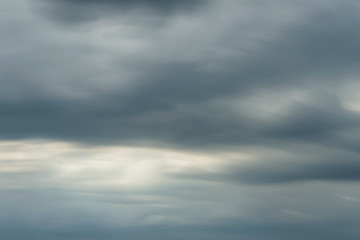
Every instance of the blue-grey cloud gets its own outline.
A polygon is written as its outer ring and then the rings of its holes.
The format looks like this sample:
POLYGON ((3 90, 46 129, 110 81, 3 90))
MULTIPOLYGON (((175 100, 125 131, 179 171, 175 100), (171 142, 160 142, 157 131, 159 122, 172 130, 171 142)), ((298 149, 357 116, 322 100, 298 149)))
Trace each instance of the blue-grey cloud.
MULTIPOLYGON (((352 9, 342 9, 320 10, 303 21, 284 28, 276 39, 264 44, 257 52, 246 57, 240 56, 234 59, 224 60, 224 67, 219 70, 204 71, 203 67, 207 64, 206 60, 195 63, 177 62, 160 63, 137 62, 139 82, 136 86, 123 91, 115 85, 111 90, 95 93, 92 97, 84 99, 69 99, 30 92, 31 88, 38 88, 38 83, 24 90, 25 94, 17 99, 4 99, 0 102, 2 115, 1 128, 3 138, 50 138, 90 142, 121 142, 143 140, 165 141, 172 144, 207 145, 242 144, 282 138, 291 138, 299 140, 312 136, 316 138, 344 128, 357 127, 358 116, 343 108, 339 103, 318 105, 313 103, 295 105, 290 111, 280 115, 276 124, 262 120, 256 121, 248 117, 246 113, 236 113, 224 106, 213 104, 216 99, 238 97, 240 101, 260 89, 267 89, 274 92, 289 89, 309 89, 323 85, 335 89, 341 84, 338 78, 350 72, 356 74, 359 55, 358 46, 360 35, 355 26, 359 19, 352 9), (27 91, 31 96, 26 96, 27 91)), ((4 80, 21 76, 14 72, 4 76, 4 80)), ((10 89, 17 86, 9 82, 4 86, 10 89)), ((19 85, 18 81, 28 84, 26 80, 17 80, 15 84, 19 85)), ((334 101, 330 98, 321 101, 334 101)))
POLYGON ((179 12, 193 11, 196 8, 206 3, 207 0, 162 0, 136 0, 132 1, 126 0, 107 0, 103 1, 95 0, 54 0, 41 3, 47 5, 44 10, 46 15, 62 22, 66 22, 71 24, 78 23, 85 23, 104 18, 113 17, 118 15, 122 15, 135 10, 141 10, 139 18, 144 17, 148 14, 164 17, 170 16, 179 12))
POLYGON ((0 239, 91 239, 247 239, 251 240, 320 239, 358 239, 359 210, 360 195, 357 189, 360 169, 359 159, 360 101, 354 93, 358 87, 360 50, 359 5, 356 1, 303 1, 299 3, 281 1, 219 1, 137 0, 133 1, 59 0, 8 0, 0 3, 3 20, 0 24, 0 79, 0 138, 4 144, 11 140, 25 145, 34 140, 55 143, 52 147, 39 144, 30 151, 8 145, 2 146, 0 180, 0 239), (122 152, 111 152, 109 146, 139 146, 173 152, 174 159, 168 155, 169 165, 157 165, 161 154, 146 155, 140 164, 122 152), (193 163, 198 161, 196 155, 200 152, 217 159, 218 168, 202 163, 196 166, 177 158, 176 150, 194 157, 193 163), (139 185, 129 187, 121 176, 126 175, 139 185), (62 152, 60 142, 72 143, 72 149, 62 152), (127 160, 133 164, 125 171, 127 160), (145 185, 150 178, 155 184, 145 185), (99 154, 107 149, 110 155, 99 154))

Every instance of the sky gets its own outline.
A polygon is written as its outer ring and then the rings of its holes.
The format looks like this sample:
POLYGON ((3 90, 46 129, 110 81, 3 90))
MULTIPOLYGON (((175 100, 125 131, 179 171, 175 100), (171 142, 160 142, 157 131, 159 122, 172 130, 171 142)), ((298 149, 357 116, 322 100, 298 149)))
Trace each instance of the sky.
POLYGON ((360 239, 360 207, 360 2, 354 0, 91 0, 1 0, 0 8, 0 238, 8 240, 219 240, 317 240, 360 239))

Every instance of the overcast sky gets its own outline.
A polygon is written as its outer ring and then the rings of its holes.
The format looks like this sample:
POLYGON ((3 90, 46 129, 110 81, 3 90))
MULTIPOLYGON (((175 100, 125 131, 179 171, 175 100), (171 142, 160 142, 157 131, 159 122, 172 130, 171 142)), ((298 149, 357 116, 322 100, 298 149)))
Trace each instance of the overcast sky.
POLYGON ((360 2, 354 0, 102 0, 0 0, 0 238, 6 240, 240 240, 319 240, 360 239, 360 30, 360 2))

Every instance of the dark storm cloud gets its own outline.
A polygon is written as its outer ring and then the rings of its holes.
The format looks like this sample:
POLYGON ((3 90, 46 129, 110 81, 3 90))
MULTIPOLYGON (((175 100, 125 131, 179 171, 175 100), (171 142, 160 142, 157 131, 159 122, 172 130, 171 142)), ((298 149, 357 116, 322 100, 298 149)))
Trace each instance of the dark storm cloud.
MULTIPOLYGON (((360 40, 360 32, 356 30, 360 20, 359 16, 350 9, 338 10, 331 9, 312 14, 303 22, 291 26, 283 30, 276 39, 266 43, 255 53, 249 56, 226 60, 217 63, 223 68, 212 70, 202 70, 207 64, 206 60, 198 63, 172 62, 164 64, 150 64, 151 68, 144 66, 144 74, 149 83, 140 87, 126 100, 130 102, 127 106, 142 106, 146 109, 153 110, 163 110, 181 102, 185 104, 200 101, 204 101, 219 97, 239 95, 243 96, 255 89, 270 89, 284 86, 293 88, 309 85, 318 86, 324 84, 331 86, 339 84, 338 77, 342 77, 344 73, 357 71, 360 55, 360 48, 358 44, 360 40)), ((241 35, 235 37, 241 40, 241 35)), ((226 39, 223 44, 227 44, 226 39)))
MULTIPOLYGON (((2 138, 48 138, 103 143, 150 140, 163 141, 173 144, 202 146, 209 145, 233 145, 289 138, 300 140, 325 136, 330 132, 356 126, 359 122, 358 116, 342 108, 338 103, 318 105, 316 102, 296 105, 288 112, 279 115, 277 124, 261 119, 254 120, 239 108, 239 113, 235 113, 224 105, 213 103, 218 99, 235 98, 245 99, 258 89, 267 89, 274 92, 290 89, 312 89, 323 85, 330 89, 335 88, 341 84, 338 78, 348 72, 356 73, 360 57, 360 33, 357 29, 360 19, 350 8, 331 9, 317 11, 301 22, 286 27, 276 39, 266 43, 253 54, 223 61, 220 69, 216 68, 208 70, 204 69, 207 64, 206 60, 195 63, 191 63, 175 61, 150 63, 139 60, 137 64, 139 82, 136 86, 120 93, 119 88, 114 85, 113 90, 98 93, 84 100, 51 97, 51 93, 41 92, 38 97, 33 97, 34 93, 30 91, 30 97, 25 93, 19 99, 1 100, 0 105, 2 138)), ((3 76, 5 80, 20 76, 16 72, 10 72, 3 76)), ((16 88, 10 81, 6 81, 6 88, 16 88)), ((161 2, 150 1, 156 8, 161 2)), ((318 99, 314 101, 334 101, 330 99, 318 99)), ((35 83, 30 89, 36 89, 39 83, 35 83)))

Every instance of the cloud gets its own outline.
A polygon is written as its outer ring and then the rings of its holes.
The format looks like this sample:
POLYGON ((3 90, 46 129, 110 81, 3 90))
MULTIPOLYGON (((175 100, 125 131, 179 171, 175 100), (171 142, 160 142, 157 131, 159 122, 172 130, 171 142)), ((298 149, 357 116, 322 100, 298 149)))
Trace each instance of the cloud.
POLYGON ((103 1, 95 0, 53 0, 48 2, 39 2, 45 7, 43 12, 51 18, 70 24, 91 22, 100 19, 107 18, 111 18, 115 16, 122 15, 139 10, 141 11, 137 13, 139 19, 143 17, 147 19, 151 18, 150 16, 164 17, 173 15, 179 12, 185 12, 193 10, 204 4, 207 0, 135 0, 107 0, 103 1))
MULTIPOLYGON (((288 239, 291 234, 295 234, 298 239, 302 239, 305 233, 311 239, 316 239, 320 236, 338 237, 357 236, 358 204, 355 200, 350 203, 348 199, 359 199, 358 186, 342 182, 321 182, 276 184, 268 175, 266 182, 271 184, 239 184, 239 178, 235 185, 225 181, 205 181, 201 179, 188 178, 180 180, 173 177, 178 173, 186 173, 196 170, 218 171, 235 161, 222 158, 220 153, 205 156, 192 152, 172 152, 155 149, 112 147, 94 147, 64 143, 44 141, 40 142, 24 141, 2 143, 1 148, 3 153, 0 160, 1 168, 14 169, 19 172, 27 170, 20 165, 25 162, 38 174, 22 176, 13 172, 11 176, 0 173, 1 181, 7 183, 0 186, 0 209, 2 213, 0 217, 0 235, 5 238, 19 239, 25 234, 31 239, 99 239, 105 237, 111 239, 127 236, 134 239, 164 239, 174 236, 179 239, 217 239, 221 237, 232 239, 243 237, 254 239, 288 239), (121 181, 128 177, 133 178, 126 182, 121 181), (161 182, 153 181, 160 176, 161 182), (145 171, 139 172, 143 166, 145 171), (334 225, 341 226, 334 229, 334 225)), ((232 167, 233 173, 241 171, 255 177, 258 174, 246 165, 253 164, 252 159, 245 159, 241 168, 232 167)), ((288 168, 284 158, 282 163, 269 159, 267 170, 274 162, 273 169, 288 168)), ((287 154, 267 151, 259 155, 276 157, 287 154)), ((310 164, 313 160, 308 153, 305 160, 310 164)), ((324 152, 313 149, 318 156, 322 156, 324 152)), ((298 165, 299 158, 289 160, 298 165)), ((264 165, 264 159, 257 159, 264 165)), ((347 154, 342 154, 344 160, 347 154)))
POLYGON ((7 0, 0 3, 2 14, 0 47, 0 181, 0 233, 4 239, 70 239, 251 239, 355 239, 359 237, 358 191, 359 171, 359 101, 357 97, 359 70, 359 4, 355 1, 259 1, 73 1, 7 0))
POLYGON ((184 180, 189 179, 208 182, 225 182, 231 184, 235 184, 255 186, 275 186, 279 185, 288 186, 292 184, 312 184, 318 182, 337 183, 342 182, 350 184, 358 182, 360 179, 359 171, 360 167, 359 155, 358 151, 349 150, 341 147, 335 147, 331 144, 322 144, 317 140, 313 142, 309 141, 299 144, 298 142, 285 144, 281 143, 272 147, 259 146, 253 149, 246 147, 243 153, 247 158, 242 158, 241 152, 233 155, 230 159, 224 158, 224 164, 216 171, 209 171, 198 169, 190 169, 186 172, 173 173, 171 177, 184 180))
POLYGON ((229 177, 240 181, 240 182, 256 184, 276 184, 309 181, 349 181, 347 182, 355 181, 359 181, 360 177, 358 173, 360 166, 357 155, 356 159, 346 160, 340 158, 332 159, 328 158, 321 161, 313 158, 311 163, 307 162, 304 163, 305 160, 294 163, 288 162, 292 160, 264 163, 263 163, 258 166, 250 166, 241 168, 238 172, 232 172, 229 177))
MULTIPOLYGON (((87 42, 82 48, 84 52, 77 52, 73 59, 68 45, 80 44, 80 39, 73 33, 60 45, 65 51, 54 48, 40 58, 36 56, 30 61, 25 62, 23 72, 29 72, 26 82, 24 74, 18 71, 4 72, 5 88, 18 90, 21 85, 21 97, 2 98, 0 105, 4 116, 1 120, 1 130, 3 139, 28 138, 47 138, 94 143, 107 143, 162 142, 181 146, 236 145, 275 141, 288 138, 303 140, 310 136, 319 137, 330 131, 334 132, 344 128, 357 127, 358 116, 342 108, 341 103, 319 105, 315 102, 299 103, 279 114, 276 123, 263 119, 255 119, 242 109, 235 110, 227 104, 235 99, 240 102, 254 96, 262 97, 258 90, 264 90, 278 94, 296 89, 309 93, 314 101, 335 101, 337 92, 330 89, 341 85, 337 79, 351 73, 356 74, 358 41, 360 37, 355 26, 359 19, 352 9, 344 8, 337 9, 322 7, 307 17, 285 27, 278 31, 276 37, 263 43, 251 54, 243 54, 218 61, 214 65, 205 58, 194 61, 176 58, 172 59, 165 53, 159 52, 156 40, 148 39, 149 48, 144 48, 150 56, 142 58, 145 53, 134 54, 135 60, 127 62, 119 56, 106 53, 108 60, 104 63, 97 59, 99 49, 91 49, 87 42), (57 69, 55 59, 59 60, 68 80, 60 80, 63 76, 45 72, 43 67, 31 66, 35 63, 57 69), (114 61, 124 62, 126 67, 120 69, 130 76, 124 81, 114 61), (318 90, 324 83, 329 87, 330 97, 318 90), (35 89, 44 89, 39 95, 35 89), (160 53, 166 60, 157 57, 160 53), (103 77, 103 83, 96 82, 103 77), (13 84, 9 79, 17 79, 13 84), (154 53, 151 47, 157 49, 154 53)), ((225 38, 213 47, 219 47, 234 39, 225 38)), ((271 103, 265 101, 264 108, 272 108, 271 103)), ((241 39, 241 33, 234 35, 235 39, 241 39)), ((35 44, 36 53, 42 49, 35 44)), ((181 45, 175 38, 174 46, 181 45)), ((162 41, 167 41, 166 35, 162 41)), ((248 109, 252 107, 249 101, 248 109)))

